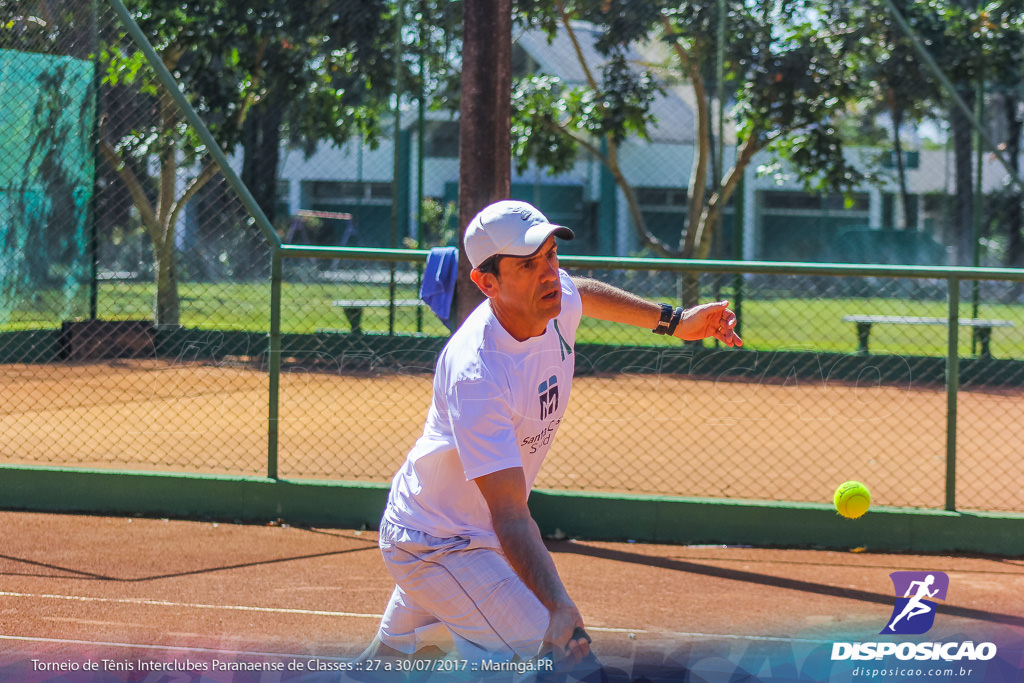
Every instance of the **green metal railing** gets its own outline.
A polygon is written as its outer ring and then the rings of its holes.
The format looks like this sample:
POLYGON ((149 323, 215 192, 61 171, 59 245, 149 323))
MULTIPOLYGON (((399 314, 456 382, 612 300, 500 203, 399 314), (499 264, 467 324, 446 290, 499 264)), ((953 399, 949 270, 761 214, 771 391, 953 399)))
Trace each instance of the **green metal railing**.
MULTIPOLYGON (((959 358, 958 354, 960 283, 984 280, 1024 282, 1024 271, 1018 269, 847 264, 662 259, 656 258, 620 258, 573 256, 561 256, 560 263, 568 268, 649 271, 665 271, 679 273, 716 273, 720 274, 906 278, 945 280, 947 287, 947 348, 945 380, 946 404, 946 463, 945 510, 956 511, 956 471, 957 399, 960 383, 959 358)), ((281 258, 336 259, 417 263, 423 261, 429 252, 425 250, 404 250, 278 245, 273 253, 275 284, 272 288, 270 350, 270 359, 280 359, 281 282, 281 258)), ((277 478, 277 392, 280 364, 272 362, 270 366, 271 377, 270 414, 268 441, 268 477, 277 478)))

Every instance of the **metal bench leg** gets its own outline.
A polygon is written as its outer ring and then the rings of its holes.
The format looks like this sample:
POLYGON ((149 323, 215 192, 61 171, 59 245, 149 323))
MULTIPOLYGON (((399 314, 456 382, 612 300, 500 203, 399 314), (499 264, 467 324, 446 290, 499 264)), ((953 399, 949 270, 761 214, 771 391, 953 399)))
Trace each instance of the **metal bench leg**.
POLYGON ((980 348, 978 358, 986 360, 991 359, 990 344, 992 327, 974 327, 973 330, 974 339, 980 348))
POLYGON ((361 325, 362 307, 344 307, 343 310, 345 316, 350 326, 350 332, 353 334, 362 334, 361 325))
POLYGON ((857 327, 858 343, 858 355, 869 356, 869 339, 872 323, 856 323, 857 327))

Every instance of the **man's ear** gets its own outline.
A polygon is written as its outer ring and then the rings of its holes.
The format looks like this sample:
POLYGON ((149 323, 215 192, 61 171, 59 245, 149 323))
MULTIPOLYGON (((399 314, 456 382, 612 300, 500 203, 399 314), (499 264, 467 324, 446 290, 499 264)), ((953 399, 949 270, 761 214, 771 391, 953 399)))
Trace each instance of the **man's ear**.
POLYGON ((492 273, 487 273, 483 272, 478 269, 473 269, 470 273, 471 278, 484 295, 491 299, 498 294, 498 280, 496 275, 492 273))

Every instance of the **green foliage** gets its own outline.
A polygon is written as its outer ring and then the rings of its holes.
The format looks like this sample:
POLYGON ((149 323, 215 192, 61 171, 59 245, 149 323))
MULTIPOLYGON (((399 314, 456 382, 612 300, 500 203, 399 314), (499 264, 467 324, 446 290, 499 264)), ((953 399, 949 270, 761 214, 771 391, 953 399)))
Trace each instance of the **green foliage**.
MULTIPOLYGON (((129 0, 129 10, 222 150, 245 149, 242 176, 264 211, 273 220, 278 154, 283 140, 310 153, 324 139, 339 145, 356 136, 372 145, 385 131, 380 122, 393 110, 391 98, 397 88, 440 89, 446 81, 436 78, 427 85, 426 73, 445 59, 438 52, 451 46, 443 37, 445 23, 453 20, 449 3, 408 1, 400 17, 392 0, 366 0, 357 4, 340 0, 318 0, 308 4, 258 0, 241 4, 225 0, 129 0), (395 40, 398 25, 412 26, 416 16, 433 30, 403 31, 401 42, 395 40), (394 69, 399 52, 404 56, 399 70, 394 69), (415 49, 405 50, 407 40, 415 49), (440 25, 427 17, 439 17, 440 25), (410 76, 418 73, 418 85, 410 76)), ((137 46, 122 32, 101 48, 103 70, 101 152, 127 185, 153 243, 158 274, 157 321, 177 325, 177 299, 172 246, 177 220, 186 202, 216 174, 204 146, 147 64, 137 46), (159 179, 149 179, 145 173, 154 157, 159 161, 159 179)))
MULTIPOLYGON (((354 4, 342 2, 284 3, 265 0, 254 2, 175 2, 171 0, 135 0, 129 3, 133 15, 222 147, 232 149, 240 140, 248 108, 270 105, 294 110, 288 122, 295 141, 327 139, 342 143, 355 134, 378 136, 379 111, 386 108, 392 73, 388 5, 384 0, 354 4)), ((106 49, 108 84, 136 84, 141 59, 138 52, 126 42, 106 49)), ((152 92, 149 80, 139 84, 140 92, 152 92)))
MULTIPOLYGON (((649 69, 637 68, 636 55, 630 51, 630 42, 638 29, 657 15, 657 7, 646 3, 616 3, 619 10, 609 17, 607 25, 594 25, 594 29, 579 28, 577 32, 581 40, 593 41, 594 46, 606 59, 601 65, 587 65, 593 82, 585 84, 567 84, 553 74, 537 74, 518 79, 512 86, 512 127, 513 155, 520 173, 533 161, 553 175, 569 170, 576 161, 582 149, 596 150, 594 141, 606 137, 618 143, 629 137, 648 138, 647 128, 654 120, 649 108, 655 98, 665 90, 649 69)), ((516 20, 522 25, 543 29, 553 40, 559 25, 548 3, 522 3, 517 4, 516 20)), ((566 12, 583 17, 601 16, 603 3, 599 2, 566 3, 566 12)))
POLYGON ((517 113, 513 118, 511 132, 513 143, 512 153, 518 173, 525 171, 530 161, 534 161, 554 175, 570 170, 577 159, 580 139, 569 131, 584 132, 595 119, 587 115, 594 107, 595 94, 582 88, 568 88, 555 76, 540 75, 519 81, 514 85, 512 95, 512 109, 517 113))
POLYGON ((440 246, 457 246, 459 236, 458 223, 458 209, 455 202, 441 202, 429 197, 423 200, 421 225, 423 234, 422 244, 411 238, 407 237, 402 242, 407 248, 416 249, 427 249, 440 246))
MULTIPOLYGON (((436 1, 404 2, 403 24, 416 30, 403 33, 403 70, 395 76, 395 3, 390 0, 367 0, 357 3, 340 0, 324 0, 311 3, 288 3, 265 0, 241 3, 227 1, 129 0, 129 9, 222 148, 231 151, 241 142, 246 121, 252 112, 283 110, 281 132, 286 140, 310 153, 322 139, 341 144, 356 136, 372 144, 387 131, 381 125, 392 110, 391 97, 397 85, 442 100, 450 97, 455 30, 461 21, 461 3, 436 1)), ((155 97, 160 90, 140 51, 123 35, 117 42, 103 46, 101 53, 110 100, 155 97)), ((135 118, 130 130, 111 131, 121 149, 139 158, 173 148, 191 161, 204 151, 198 139, 179 129, 180 111, 172 118, 135 118)))
MULTIPOLYGON (((602 150, 632 136, 643 138, 652 121, 650 104, 663 87, 685 84, 697 95, 694 178, 700 185, 687 202, 693 209, 680 229, 688 241, 695 231, 703 243, 717 226, 708 223, 737 178, 727 169, 709 167, 723 141, 714 139, 710 120, 719 88, 726 95, 723 105, 736 133, 738 172, 759 151, 766 150, 796 173, 808 192, 846 192, 882 181, 879 161, 847 154, 849 146, 883 146, 891 139, 894 152, 901 152, 900 127, 932 120, 940 130, 953 109, 950 98, 893 15, 893 7, 903 15, 930 54, 970 106, 979 77, 1009 97, 1017 97, 1024 82, 1024 4, 1019 0, 991 0, 977 4, 947 0, 887 0, 877 3, 849 3, 842 0, 726 0, 722 3, 612 0, 522 0, 515 5, 522 25, 545 30, 550 37, 572 31, 601 57, 580 66, 593 76, 584 84, 562 84, 549 75, 533 75, 514 86, 513 140, 520 170, 532 161, 553 173, 565 172, 586 152, 606 163, 629 202, 628 180, 602 150), (631 45, 650 56, 661 43, 671 58, 629 59, 631 45), (720 25, 725 29, 725 44, 717 44, 720 25)), ((658 253, 677 255, 647 232, 639 210, 630 210, 643 244, 658 253)), ((700 245, 686 244, 680 255, 701 254, 700 245)), ((952 127, 967 125, 954 119, 952 127)))
POLYGON ((843 116, 864 93, 856 75, 859 34, 830 26, 842 8, 813 0, 726 0, 722 17, 719 3, 689 2, 630 2, 626 0, 582 0, 549 3, 520 3, 521 21, 528 26, 544 28, 550 36, 568 32, 599 54, 601 63, 586 63, 587 50, 578 50, 587 83, 566 85, 549 75, 534 75, 516 84, 513 94, 513 148, 521 171, 531 160, 554 174, 570 169, 584 151, 603 159, 630 202, 629 181, 616 165, 614 147, 628 138, 644 139, 653 121, 652 104, 669 86, 688 84, 696 95, 695 159, 692 175, 698 181, 689 200, 689 221, 681 227, 680 252, 655 238, 646 229, 638 207, 630 210, 643 244, 662 254, 689 257, 706 253, 723 207, 754 153, 765 148, 793 164, 809 188, 825 191, 848 191, 871 178, 844 155, 843 116), (719 88, 729 100, 724 104, 743 152, 739 154, 736 171, 711 166, 725 141, 713 138, 712 112, 719 88), (725 21, 725 43, 718 45, 719 22, 725 21), (718 84, 719 65, 725 81, 718 84))
POLYGON ((648 139, 646 126, 654 120, 649 108, 655 97, 664 90, 646 70, 638 72, 629 66, 625 54, 616 50, 602 69, 602 88, 595 98, 600 101, 600 106, 592 108, 596 127, 591 127, 590 132, 602 136, 608 136, 618 144, 631 135, 648 139))
POLYGON ((63 54, 82 59, 88 59, 94 50, 93 7, 91 2, 71 2, 57 3, 47 0, 4 0, 0 5, 0 45, 5 49, 48 54, 63 54))

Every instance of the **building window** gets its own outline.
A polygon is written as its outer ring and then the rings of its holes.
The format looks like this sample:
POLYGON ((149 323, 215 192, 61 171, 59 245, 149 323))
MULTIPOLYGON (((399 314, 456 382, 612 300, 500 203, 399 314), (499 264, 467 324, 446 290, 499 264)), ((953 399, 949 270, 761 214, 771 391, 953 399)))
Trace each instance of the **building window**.
POLYGON ((832 211, 869 211, 870 199, 868 193, 852 193, 852 206, 846 206, 846 197, 839 193, 832 193, 826 196, 801 192, 783 191, 766 191, 763 196, 763 209, 771 210, 832 211))
POLYGON ((392 191, 393 187, 391 183, 374 182, 374 183, 367 183, 368 198, 375 199, 390 199, 394 195, 392 191))
POLYGON ((636 190, 638 203, 645 208, 685 207, 687 204, 687 190, 680 188, 669 188, 643 187, 636 190))
POLYGON ((369 199, 390 199, 392 195, 392 183, 378 182, 363 182, 311 181, 310 186, 312 200, 321 201, 355 201, 369 199))

